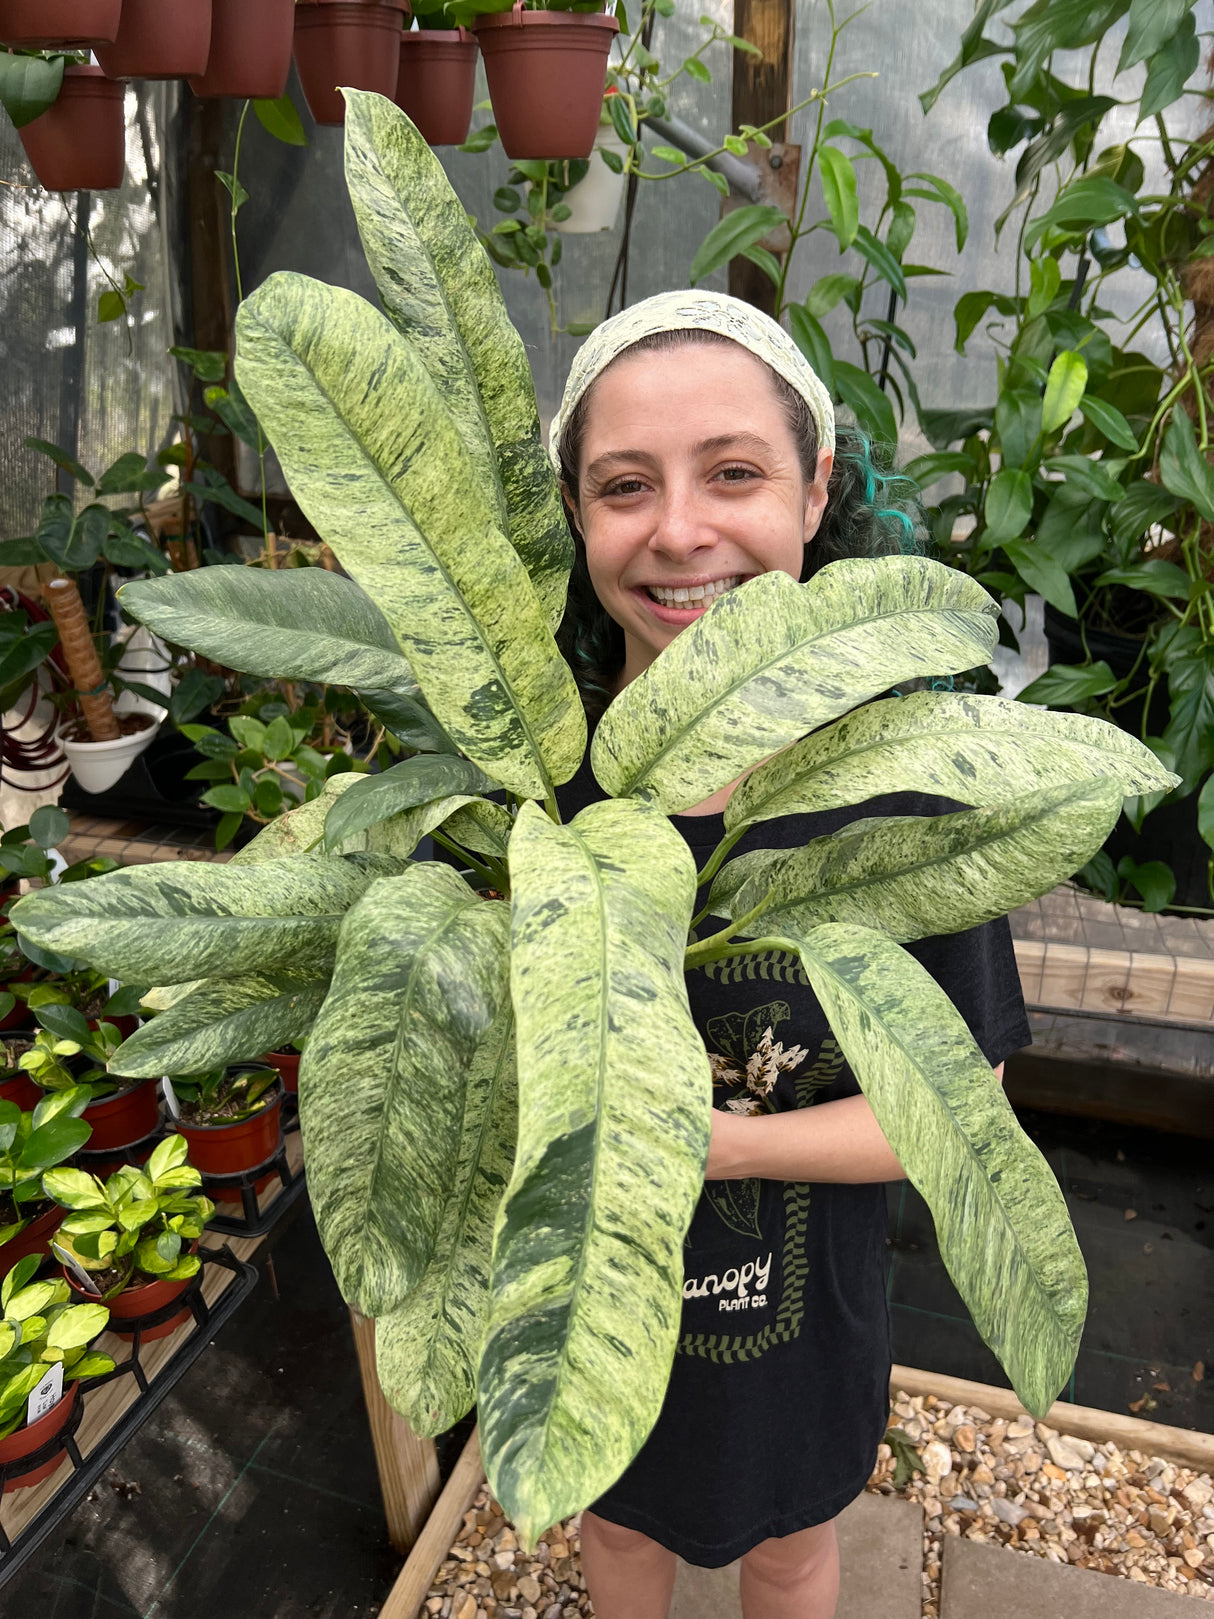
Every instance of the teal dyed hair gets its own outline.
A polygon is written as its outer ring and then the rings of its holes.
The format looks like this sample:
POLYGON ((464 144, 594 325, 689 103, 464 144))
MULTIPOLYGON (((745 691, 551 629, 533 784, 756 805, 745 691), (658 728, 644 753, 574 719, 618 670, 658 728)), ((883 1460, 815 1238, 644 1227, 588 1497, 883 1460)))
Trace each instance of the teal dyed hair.
MULTIPOLYGON (((829 563, 847 557, 923 553, 927 547, 927 530, 915 483, 894 469, 892 451, 871 441, 860 428, 838 427, 825 512, 816 534, 805 547, 802 582, 829 563)), ((593 591, 582 537, 571 520, 575 551, 566 612, 557 635, 558 644, 573 671, 590 719, 595 720, 611 700, 624 660, 623 632, 602 607, 593 591)), ((803 476, 812 482, 817 464, 817 434, 807 402, 774 370, 770 377, 797 445, 803 476)), ((578 465, 592 384, 572 412, 559 447, 563 484, 576 506, 579 496, 578 465)), ((665 352, 691 344, 729 344, 732 339, 704 330, 680 330, 649 335, 621 353, 665 352)))

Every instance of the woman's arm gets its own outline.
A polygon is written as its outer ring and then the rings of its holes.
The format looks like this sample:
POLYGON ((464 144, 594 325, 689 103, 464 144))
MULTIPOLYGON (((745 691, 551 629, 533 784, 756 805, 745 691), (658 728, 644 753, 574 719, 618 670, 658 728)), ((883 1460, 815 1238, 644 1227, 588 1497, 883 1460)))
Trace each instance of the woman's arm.
MULTIPOLYGON (((706 1179, 759 1178, 806 1182, 868 1183, 902 1179, 906 1174, 889 1145, 865 1097, 859 1095, 807 1108, 757 1116, 743 1116, 714 1109, 706 1179)), ((993 1071, 1002 1083, 1002 1063, 993 1071)))

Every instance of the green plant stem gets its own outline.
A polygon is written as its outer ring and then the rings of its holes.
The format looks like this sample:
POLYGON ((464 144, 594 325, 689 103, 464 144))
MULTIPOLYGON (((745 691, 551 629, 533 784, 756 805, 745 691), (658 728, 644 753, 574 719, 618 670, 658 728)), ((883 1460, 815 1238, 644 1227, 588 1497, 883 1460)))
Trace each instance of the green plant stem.
POLYGON ((774 936, 750 940, 735 940, 729 930, 689 947, 685 955, 684 971, 733 956, 755 954, 779 950, 791 951, 793 947, 787 940, 774 936))
POLYGON ((685 969, 735 953, 734 947, 731 942, 739 932, 765 911, 774 896, 774 890, 769 888, 757 905, 732 922, 724 929, 706 939, 689 946, 685 958, 685 969))
MULTIPOLYGON (((743 835, 746 828, 742 828, 735 831, 727 833, 713 852, 697 879, 697 890, 711 883, 729 853, 743 835)), ((708 914, 707 905, 693 919, 691 926, 696 926, 708 914)))
POLYGON ((434 842, 440 845, 466 864, 468 868, 484 880, 485 887, 497 888, 497 880, 495 874, 471 853, 439 831, 434 829, 431 834, 434 842))

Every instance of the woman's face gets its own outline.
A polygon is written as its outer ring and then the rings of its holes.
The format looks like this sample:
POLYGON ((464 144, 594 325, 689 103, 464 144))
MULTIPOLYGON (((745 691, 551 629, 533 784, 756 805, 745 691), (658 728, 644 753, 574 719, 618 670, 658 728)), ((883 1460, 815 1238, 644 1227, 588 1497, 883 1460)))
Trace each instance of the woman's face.
POLYGON ((578 523, 585 541, 590 576, 600 603, 623 630, 626 650, 621 686, 636 677, 718 595, 760 573, 780 569, 799 579, 805 545, 817 530, 825 505, 831 455, 820 451, 815 482, 806 485, 794 437, 766 366, 737 344, 696 345, 623 357, 597 380, 590 397, 580 457, 578 523))

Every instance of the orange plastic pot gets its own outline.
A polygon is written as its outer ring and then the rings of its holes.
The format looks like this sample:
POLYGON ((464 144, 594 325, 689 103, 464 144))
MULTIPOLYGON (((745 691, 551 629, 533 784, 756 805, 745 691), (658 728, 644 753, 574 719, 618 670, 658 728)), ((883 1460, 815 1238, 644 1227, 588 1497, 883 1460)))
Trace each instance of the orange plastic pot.
POLYGON ((188 1142, 190 1163, 205 1176, 237 1175, 263 1164, 278 1152, 281 1141, 281 1105, 284 1092, 280 1079, 276 1089, 272 1089, 270 1102, 248 1118, 237 1122, 206 1125, 189 1125, 178 1119, 175 1126, 188 1142))
POLYGON ((88 1142, 89 1153, 117 1149, 142 1140, 156 1129, 159 1122, 159 1093, 156 1081, 148 1079, 116 1094, 91 1103, 84 1109, 83 1118, 91 1126, 92 1134, 88 1142))
POLYGON ((67 65, 58 99, 46 112, 17 131, 39 182, 49 191, 117 189, 123 182, 125 156, 124 85, 107 78, 100 67, 82 64, 67 65))
POLYGON ((476 40, 462 28, 458 31, 424 29, 405 32, 401 35, 396 103, 410 118, 429 145, 459 144, 467 139, 472 119, 478 49, 476 40))
POLYGON ((190 88, 197 97, 276 98, 284 94, 290 69, 295 9, 294 0, 212 0, 210 51, 204 74, 189 77, 190 88))
POLYGON ((288 1053, 276 1052, 267 1054, 260 1060, 267 1066, 277 1070, 282 1080, 286 1093, 296 1094, 298 1090, 299 1065, 301 1058, 299 1053, 288 1053))
MULTIPOLYGON (((194 1277, 174 1281, 152 1280, 130 1287, 103 1301, 110 1312, 109 1330, 122 1341, 132 1341, 135 1334, 134 1326, 123 1326, 153 1313, 166 1306, 186 1292, 194 1277)), ((192 1310, 187 1306, 163 1323, 141 1331, 141 1342, 146 1343, 168 1336, 182 1323, 192 1318, 192 1310)), ((81 1288, 67 1268, 62 1268, 62 1273, 71 1291, 80 1302, 98 1302, 96 1296, 81 1288)), ((197 1246, 196 1241, 188 1246, 192 1253, 197 1246)))
POLYGON ((206 70, 210 49, 212 18, 212 0, 123 0, 120 23, 114 44, 97 48, 97 59, 109 78, 159 80, 201 75, 206 70))
POLYGON ((39 1104, 45 1094, 23 1071, 0 1083, 0 1100, 15 1102, 23 1111, 30 1112, 39 1104))
POLYGON ((31 1254, 48 1254, 50 1241, 66 1215, 66 1209, 53 1204, 14 1238, 0 1246, 0 1276, 5 1275, 21 1259, 31 1254))
MULTIPOLYGON (((19 1429, 0 1441, 0 1464, 12 1463, 39 1450, 53 1439, 67 1424, 78 1397, 78 1384, 72 1382, 58 1404, 32 1424, 19 1429)), ((61 1449, 47 1461, 25 1473, 17 1472, 4 1480, 3 1493, 34 1486, 49 1476, 60 1466, 64 1453, 61 1449)))
POLYGON ((610 44, 619 27, 617 18, 600 13, 521 11, 517 2, 513 11, 477 17, 472 24, 484 59, 494 118, 505 153, 509 158, 546 160, 590 157, 599 128, 610 44))
POLYGON ((336 125, 344 123, 345 103, 338 86, 376 92, 390 98, 395 95, 399 70, 399 47, 404 9, 388 0, 297 0, 294 25, 294 61, 309 109, 317 124, 336 125))
POLYGON ((90 48, 113 42, 119 29, 122 0, 0 0, 0 42, 25 48, 49 49, 58 48, 90 48))

